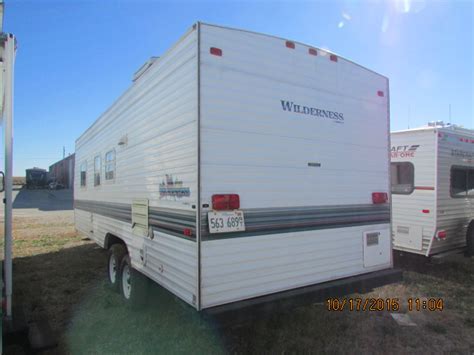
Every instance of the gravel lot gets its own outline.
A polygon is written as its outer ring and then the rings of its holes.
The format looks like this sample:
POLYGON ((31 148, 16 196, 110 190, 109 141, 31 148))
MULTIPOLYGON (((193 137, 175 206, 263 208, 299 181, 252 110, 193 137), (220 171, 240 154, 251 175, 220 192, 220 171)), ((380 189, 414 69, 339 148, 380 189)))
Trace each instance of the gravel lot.
MULTIPOLYGON (((388 312, 331 312, 321 303, 273 312, 246 324, 234 324, 223 328, 201 319, 195 311, 158 286, 152 287, 149 305, 140 312, 132 311, 124 306, 119 296, 109 290, 105 282, 105 251, 75 233, 71 191, 22 190, 15 191, 14 230, 14 282, 15 302, 24 306, 29 321, 48 320, 58 336, 60 346, 46 352, 53 354, 125 353, 270 353, 331 352, 344 353, 367 352, 375 353, 440 352, 473 353, 474 349, 474 260, 465 258, 451 260, 439 265, 433 265, 423 258, 397 257, 404 269, 404 282, 379 288, 369 294, 349 296, 354 297, 398 297, 401 301, 400 313, 407 313, 416 326, 399 326, 388 312), (443 298, 445 307, 443 311, 407 311, 406 302, 408 297, 443 298)), ((20 347, 11 347, 6 353, 25 353, 20 347)))

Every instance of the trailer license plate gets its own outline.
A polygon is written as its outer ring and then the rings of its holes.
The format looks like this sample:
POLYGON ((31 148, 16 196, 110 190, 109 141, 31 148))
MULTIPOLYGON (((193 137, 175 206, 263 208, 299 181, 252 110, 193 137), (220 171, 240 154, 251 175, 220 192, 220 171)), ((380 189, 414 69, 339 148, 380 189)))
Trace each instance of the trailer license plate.
POLYGON ((210 233, 223 233, 232 232, 245 231, 244 213, 238 209, 233 211, 209 211, 208 216, 209 229, 210 233))

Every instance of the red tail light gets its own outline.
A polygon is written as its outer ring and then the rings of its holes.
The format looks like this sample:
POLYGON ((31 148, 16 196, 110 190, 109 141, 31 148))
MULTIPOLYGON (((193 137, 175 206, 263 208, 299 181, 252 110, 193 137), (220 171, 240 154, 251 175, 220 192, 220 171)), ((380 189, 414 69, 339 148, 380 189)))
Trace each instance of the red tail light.
POLYGON ((290 41, 286 41, 286 47, 288 48, 295 49, 295 43, 290 41))
POLYGON ((183 231, 183 235, 188 236, 192 236, 192 230, 188 228, 185 228, 183 231))
POLYGON ((384 192, 373 192, 372 195, 372 200, 374 204, 382 204, 387 202, 388 200, 388 194, 384 192))
POLYGON ((437 235, 437 238, 442 240, 446 239, 447 235, 447 232, 443 230, 439 230, 441 231, 438 231, 436 237, 437 235))
POLYGON ((213 55, 218 56, 222 56, 222 50, 220 48, 212 47, 210 49, 210 53, 213 55))
POLYGON ((330 56, 330 60, 336 62, 338 61, 338 57, 336 55, 332 54, 330 56))
POLYGON ((217 195, 213 195, 212 198, 212 208, 216 210, 230 210, 239 209, 240 207, 240 200, 239 195, 235 194, 219 194, 217 195))
POLYGON ((317 50, 313 48, 309 48, 308 51, 309 54, 315 56, 317 56, 317 50))

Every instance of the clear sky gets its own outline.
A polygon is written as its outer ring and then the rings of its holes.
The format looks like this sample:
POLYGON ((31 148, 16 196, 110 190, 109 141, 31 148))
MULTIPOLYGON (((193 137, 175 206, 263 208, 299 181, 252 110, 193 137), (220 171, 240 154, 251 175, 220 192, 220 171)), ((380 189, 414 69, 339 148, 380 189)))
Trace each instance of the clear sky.
POLYGON ((196 20, 270 34, 325 48, 389 77, 390 81, 391 125, 393 130, 419 126, 433 120, 449 121, 449 104, 451 104, 451 122, 474 129, 473 55, 474 39, 473 16, 474 8, 473 1, 423 1, 395 0, 363 2, 359 1, 248 1, 234 2, 168 1, 46 1, 34 1, 6 0, 4 30, 15 34, 19 40, 15 72, 14 175, 23 176, 25 168, 36 166, 45 168, 62 157, 63 145, 67 154, 74 152, 75 139, 130 85, 133 73, 151 56, 159 56, 177 40, 196 20))

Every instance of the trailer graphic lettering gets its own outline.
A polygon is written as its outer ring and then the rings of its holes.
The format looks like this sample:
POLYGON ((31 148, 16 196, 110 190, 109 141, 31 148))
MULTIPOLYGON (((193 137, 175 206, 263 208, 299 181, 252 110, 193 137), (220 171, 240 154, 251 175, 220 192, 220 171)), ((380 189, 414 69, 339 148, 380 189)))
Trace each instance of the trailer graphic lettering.
POLYGON ((474 152, 470 152, 457 149, 452 149, 451 151, 451 155, 454 156, 464 158, 470 158, 470 159, 474 158, 474 152))
POLYGON ((190 187, 183 187, 183 182, 175 178, 171 175, 166 174, 165 180, 162 181, 159 186, 159 190, 160 198, 171 197, 177 198, 188 197, 190 196, 190 187))
POLYGON ((391 149, 391 158, 411 158, 415 156, 415 154, 416 150, 421 146, 419 145, 406 145, 402 146, 393 146, 391 149))
POLYGON ((280 100, 281 102, 282 110, 292 112, 324 118, 328 118, 338 123, 344 123, 344 118, 343 113, 336 112, 328 110, 319 109, 319 108, 305 106, 296 104, 292 101, 280 100))

